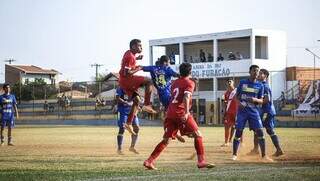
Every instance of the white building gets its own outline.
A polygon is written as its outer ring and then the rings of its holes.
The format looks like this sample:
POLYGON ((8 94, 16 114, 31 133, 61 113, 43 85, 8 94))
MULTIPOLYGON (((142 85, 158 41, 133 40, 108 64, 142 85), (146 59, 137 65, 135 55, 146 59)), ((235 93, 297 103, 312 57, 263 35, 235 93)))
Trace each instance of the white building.
MULTIPOLYGON (((255 64, 270 71, 269 79, 273 95, 273 99, 277 99, 285 88, 286 82, 285 67, 286 69, 286 33, 281 31, 253 29, 240 30, 215 33, 159 39, 149 40, 150 52, 150 64, 154 64, 157 59, 162 55, 168 55, 174 62, 176 66, 183 62, 187 62, 192 63, 193 67, 192 76, 199 78, 198 88, 193 97, 196 100, 194 104, 198 107, 196 111, 198 115, 202 113, 206 115, 206 120, 210 122, 210 120, 217 120, 217 115, 219 121, 221 116, 219 112, 221 107, 220 100, 226 88, 225 85, 227 79, 234 78, 236 86, 240 79, 247 78, 250 65, 255 64), (237 60, 229 60, 229 54, 234 54, 237 60), (218 61, 220 52, 224 60, 218 61)), ((230 56, 231 59, 235 57, 230 56)))

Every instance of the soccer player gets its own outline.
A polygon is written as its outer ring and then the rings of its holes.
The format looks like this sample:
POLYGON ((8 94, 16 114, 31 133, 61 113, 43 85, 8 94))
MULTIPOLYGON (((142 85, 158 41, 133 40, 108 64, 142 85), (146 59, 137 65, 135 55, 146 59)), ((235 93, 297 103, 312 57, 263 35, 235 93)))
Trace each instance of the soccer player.
POLYGON ((237 160, 237 153, 240 142, 241 137, 247 121, 249 121, 249 128, 254 131, 258 138, 258 143, 260 147, 261 151, 262 159, 264 161, 273 161, 266 156, 265 150, 265 142, 259 110, 258 105, 261 105, 263 102, 263 96, 264 90, 263 86, 257 79, 259 71, 259 66, 255 65, 251 65, 249 69, 250 78, 241 80, 237 88, 236 94, 238 99, 240 103, 239 104, 236 121, 236 131, 233 143, 233 153, 232 160, 237 160))
POLYGON ((8 128, 8 146, 14 146, 13 142, 12 141, 12 129, 13 129, 15 124, 14 119, 14 111, 16 114, 16 118, 19 118, 18 110, 16 104, 17 104, 16 99, 14 95, 10 94, 11 91, 10 86, 9 84, 4 84, 3 86, 4 94, 0 96, 0 104, 2 109, 1 112, 2 119, 1 122, 1 146, 4 145, 4 138, 3 134, 5 126, 9 127, 8 128))
POLYGON ((234 86, 234 82, 232 79, 228 79, 230 80, 227 80, 227 90, 224 95, 224 99, 226 104, 224 119, 225 135, 225 143, 220 147, 228 147, 231 142, 234 132, 235 121, 237 112, 238 104, 238 102, 236 98, 236 93, 237 89, 234 86))
MULTIPOLYGON (((132 101, 129 100, 129 98, 121 88, 117 88, 116 93, 116 98, 118 105, 118 112, 120 115, 119 119, 118 120, 118 125, 119 129, 117 137, 118 151, 117 149, 118 154, 122 155, 123 153, 122 151, 123 135, 125 131, 124 125, 126 121, 130 111, 132 105, 132 101)), ((136 143, 138 138, 139 128, 139 120, 137 116, 135 116, 132 123, 133 129, 133 131, 137 134, 131 134, 131 145, 129 149, 129 151, 130 151, 136 154, 140 154, 139 153, 135 148, 136 143)))
MULTIPOLYGON (((164 55, 160 57, 160 59, 156 62, 156 66, 144 66, 143 65, 142 70, 146 72, 150 72, 154 86, 155 86, 158 92, 159 99, 161 103, 164 108, 164 112, 166 112, 170 102, 171 94, 170 92, 171 84, 172 77, 177 77, 180 75, 174 71, 169 65, 169 61, 170 61, 169 57, 165 55, 164 55)), ((181 142, 185 142, 184 138, 177 134, 176 136, 179 141, 181 142)))
POLYGON ((120 86, 128 96, 132 97, 133 103, 129 114, 126 122, 124 126, 131 134, 136 134, 132 127, 132 122, 138 111, 141 99, 137 91, 140 86, 145 86, 145 93, 143 110, 150 113, 157 113, 153 109, 150 102, 151 93, 152 89, 151 90, 152 83, 149 77, 138 76, 134 75, 134 74, 143 68, 140 66, 136 65, 136 61, 142 59, 144 55, 138 55, 136 58, 136 55, 142 53, 142 47, 141 40, 134 39, 130 41, 130 50, 126 51, 122 59, 121 68, 119 72, 120 75, 119 80, 119 84, 120 86))
POLYGON ((165 124, 165 132, 163 136, 163 140, 157 145, 152 153, 148 159, 144 161, 143 165, 148 169, 157 169, 154 165, 155 160, 158 158, 162 151, 166 148, 169 143, 170 138, 174 137, 174 136, 179 129, 182 135, 186 135, 194 138, 194 145, 197 153, 198 159, 198 168, 210 168, 214 167, 214 165, 206 163, 204 156, 204 149, 203 145, 202 136, 195 121, 189 112, 191 108, 192 103, 192 99, 191 97, 194 90, 195 84, 190 78, 192 66, 188 63, 182 63, 179 67, 180 75, 181 77, 173 82, 171 89, 171 97, 169 106, 167 112, 165 124))
MULTIPOLYGON (((264 97, 262 106, 261 110, 261 114, 260 116, 262 120, 263 126, 270 137, 274 146, 275 146, 276 150, 276 152, 272 155, 276 157, 283 155, 283 152, 280 146, 278 136, 275 134, 274 129, 274 121, 276 113, 272 100, 272 93, 267 81, 269 74, 268 70, 264 69, 261 69, 259 73, 259 77, 258 78, 264 86, 264 97), (266 113, 266 117, 263 121, 263 118, 266 113)), ((256 133, 254 136, 254 147, 249 154, 250 155, 259 154, 258 145, 258 139, 256 133)))

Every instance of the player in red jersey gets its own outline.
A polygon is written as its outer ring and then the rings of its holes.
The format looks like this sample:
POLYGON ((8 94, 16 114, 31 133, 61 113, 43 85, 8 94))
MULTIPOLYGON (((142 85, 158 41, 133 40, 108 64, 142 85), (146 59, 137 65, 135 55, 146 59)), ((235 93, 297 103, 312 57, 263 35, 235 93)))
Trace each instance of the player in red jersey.
POLYGON ((156 146, 154 150, 150 156, 143 164, 147 169, 157 169, 154 165, 155 160, 159 157, 160 153, 165 149, 169 142, 169 140, 175 136, 178 130, 180 130, 181 135, 185 135, 194 138, 194 144, 197 154, 198 158, 198 162, 197 164, 198 168, 211 168, 215 165, 206 163, 204 156, 204 149, 203 145, 202 136, 194 119, 190 113, 192 103, 192 99, 191 97, 194 90, 195 84, 190 78, 192 66, 188 63, 182 63, 179 67, 180 75, 181 77, 173 82, 171 89, 171 98, 169 106, 167 111, 165 125, 165 132, 163 136, 163 140, 156 146))
POLYGON ((226 105, 225 108, 224 120, 225 134, 225 143, 220 147, 225 147, 230 145, 231 143, 232 137, 234 133, 234 129, 236 116, 237 112, 238 102, 236 98, 236 89, 234 86, 234 81, 230 79, 231 80, 227 80, 227 90, 224 95, 224 101, 226 105))
POLYGON ((119 80, 119 84, 126 94, 132 98, 133 104, 129 114, 126 122, 124 126, 130 133, 134 135, 136 134, 132 127, 132 122, 138 111, 141 99, 137 91, 140 86, 145 86, 145 90, 144 105, 142 109, 150 113, 157 113, 153 109, 150 102, 152 82, 150 78, 142 76, 137 76, 133 74, 143 69, 141 66, 136 65, 136 61, 142 59, 144 55, 138 55, 136 58, 136 55, 142 53, 142 47, 141 40, 134 39, 130 41, 130 50, 126 51, 122 59, 121 68, 119 72, 120 75, 119 80))

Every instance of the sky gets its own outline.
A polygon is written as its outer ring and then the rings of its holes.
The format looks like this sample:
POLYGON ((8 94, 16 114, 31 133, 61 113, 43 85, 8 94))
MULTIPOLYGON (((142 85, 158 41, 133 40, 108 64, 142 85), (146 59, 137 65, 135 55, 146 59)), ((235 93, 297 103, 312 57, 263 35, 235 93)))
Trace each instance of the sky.
MULTIPOLYGON (((288 48, 287 62, 288 66, 313 66, 313 57, 304 48, 308 48, 320 56, 320 32, 320 1, 316 0, 191 0, 64 0, 0 0, 0 82, 4 82, 4 60, 11 58, 17 60, 14 64, 29 65, 35 65, 45 68, 58 70, 61 74, 59 80, 80 81, 92 80, 95 74, 95 69, 89 65, 96 63, 103 64, 99 71, 100 73, 115 72, 119 71, 122 55, 128 48, 129 41, 134 38, 138 38, 142 40, 145 58, 141 61, 141 65, 148 65, 149 60, 148 40, 154 39, 210 33, 251 28, 282 30, 287 32, 288 48)), ((320 66, 320 60, 317 60, 317 66, 320 66)))

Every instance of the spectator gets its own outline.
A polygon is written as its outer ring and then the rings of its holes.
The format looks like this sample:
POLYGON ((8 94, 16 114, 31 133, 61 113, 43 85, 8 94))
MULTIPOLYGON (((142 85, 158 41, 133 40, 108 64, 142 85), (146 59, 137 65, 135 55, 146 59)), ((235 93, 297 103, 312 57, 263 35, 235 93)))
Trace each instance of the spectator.
POLYGON ((213 62, 213 57, 211 53, 208 53, 208 62, 213 62))
POLYGON ((190 63, 193 63, 193 58, 194 57, 190 56, 190 63))
POLYGON ((236 60, 236 56, 231 52, 229 52, 228 59, 229 60, 236 60))
POLYGON ((200 111, 199 120, 199 124, 205 124, 205 116, 202 111, 201 113, 200 111))
POLYGON ((219 53, 219 56, 217 57, 217 61, 223 61, 224 60, 224 56, 223 58, 222 53, 219 53))
POLYGON ((241 55, 240 52, 236 52, 236 59, 239 60, 243 59, 242 53, 241 55))
POLYGON ((200 48, 200 61, 202 62, 206 62, 206 58, 205 53, 202 48, 201 50, 200 48))
POLYGON ((175 56, 174 52, 171 52, 170 57, 169 55, 170 60, 170 64, 173 65, 175 64, 175 56))

